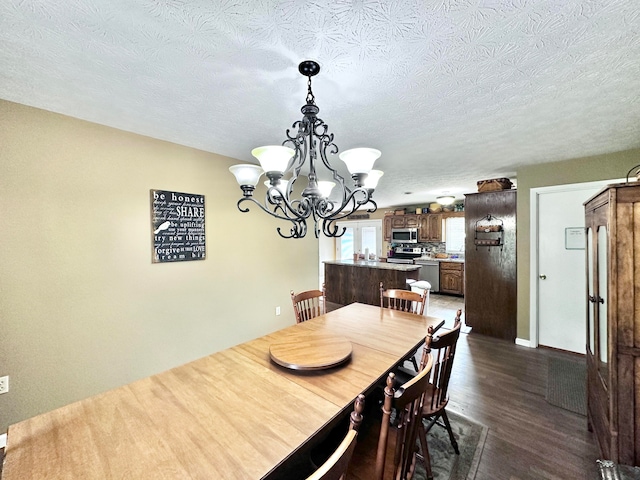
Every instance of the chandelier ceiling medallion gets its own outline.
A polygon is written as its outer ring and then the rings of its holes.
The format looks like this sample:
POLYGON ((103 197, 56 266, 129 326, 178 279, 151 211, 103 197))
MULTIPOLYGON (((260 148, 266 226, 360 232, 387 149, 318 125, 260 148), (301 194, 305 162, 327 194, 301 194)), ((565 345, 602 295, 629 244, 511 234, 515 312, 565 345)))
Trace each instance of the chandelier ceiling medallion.
POLYGON ((307 220, 312 219, 314 223, 314 231, 316 238, 321 233, 329 237, 340 237, 346 229, 339 229, 335 222, 346 218, 361 208, 366 206, 368 212, 375 212, 377 206, 371 196, 383 171, 371 170, 375 161, 381 155, 381 151, 371 148, 355 148, 342 152, 338 157, 345 163, 354 182, 354 187, 346 186, 345 180, 331 164, 327 156, 339 153, 332 134, 328 132, 328 127, 317 115, 319 111, 311 87, 311 78, 319 73, 321 67, 314 61, 307 60, 299 64, 299 72, 308 78, 306 103, 301 109, 304 118, 293 123, 292 128, 286 131, 286 140, 279 146, 274 145, 255 148, 250 153, 260 161, 260 166, 250 164, 234 165, 228 169, 235 175, 244 196, 236 203, 240 212, 249 212, 249 207, 241 205, 246 202, 252 202, 274 217, 291 222, 290 234, 283 233, 280 227, 276 229, 282 238, 303 238, 307 232, 307 220), (305 164, 308 165, 308 182, 299 198, 293 198, 294 186, 305 164), (263 204, 256 200, 252 195, 263 172, 269 178, 264 183, 268 187, 263 204), (322 162, 327 171, 325 179, 319 180, 316 168, 318 160, 322 162), (334 195, 340 199, 332 201, 329 197, 336 184, 338 188, 334 195), (290 173, 291 177, 285 180, 284 177, 290 173))

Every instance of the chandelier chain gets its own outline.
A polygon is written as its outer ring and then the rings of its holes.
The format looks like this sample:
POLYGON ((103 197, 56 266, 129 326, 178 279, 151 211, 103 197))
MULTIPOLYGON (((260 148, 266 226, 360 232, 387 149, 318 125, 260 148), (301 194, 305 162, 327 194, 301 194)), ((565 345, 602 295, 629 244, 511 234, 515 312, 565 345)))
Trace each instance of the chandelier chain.
POLYGON ((315 105, 315 99, 311 86, 311 76, 308 76, 308 83, 307 81, 308 90, 307 94, 306 99, 307 104, 314 105, 315 105))

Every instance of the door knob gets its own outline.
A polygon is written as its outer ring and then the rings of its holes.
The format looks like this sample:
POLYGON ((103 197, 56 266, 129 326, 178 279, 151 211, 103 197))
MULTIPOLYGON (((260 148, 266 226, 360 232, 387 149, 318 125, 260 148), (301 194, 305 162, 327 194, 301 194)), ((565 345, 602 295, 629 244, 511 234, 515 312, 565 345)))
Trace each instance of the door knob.
POLYGON ((546 275, 542 274, 543 275, 539 275, 539 278, 543 280, 547 279, 546 278, 546 275))

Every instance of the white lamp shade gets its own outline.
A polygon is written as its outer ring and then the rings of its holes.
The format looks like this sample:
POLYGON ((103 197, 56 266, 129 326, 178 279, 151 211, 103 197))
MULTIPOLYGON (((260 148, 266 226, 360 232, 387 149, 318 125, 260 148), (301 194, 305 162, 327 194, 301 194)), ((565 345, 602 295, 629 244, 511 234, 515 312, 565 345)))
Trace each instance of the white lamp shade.
POLYGON ((362 173, 368 173, 372 168, 375 161, 380 157, 381 153, 379 150, 371 148, 355 148, 353 149, 347 150, 339 154, 339 158, 346 164, 347 168, 352 175, 362 173))
POLYGON ((335 183, 330 181, 318 181, 317 184, 322 196, 322 197, 327 198, 330 196, 332 190, 335 185, 335 183))
POLYGON ((262 168, 256 165, 248 164, 240 164, 229 167, 229 171, 234 174, 239 185, 241 186, 245 185, 249 185, 255 187, 261 175, 264 173, 262 168))
POLYGON ((375 189, 377 186, 379 180, 383 175, 384 173, 380 170, 371 170, 365 180, 364 184, 364 188, 369 189, 375 189))
MULTIPOLYGON (((282 195, 286 194, 289 181, 289 180, 280 179, 278 185, 274 186, 281 194, 282 195)), ((271 185, 270 180, 265 180, 263 184, 269 188, 271 185)))
POLYGON ((284 173, 288 165, 290 159, 294 156, 295 152, 294 150, 288 147, 271 145, 269 146, 258 147, 252 150, 251 153, 254 157, 258 159, 262 167, 265 172, 277 172, 284 173))

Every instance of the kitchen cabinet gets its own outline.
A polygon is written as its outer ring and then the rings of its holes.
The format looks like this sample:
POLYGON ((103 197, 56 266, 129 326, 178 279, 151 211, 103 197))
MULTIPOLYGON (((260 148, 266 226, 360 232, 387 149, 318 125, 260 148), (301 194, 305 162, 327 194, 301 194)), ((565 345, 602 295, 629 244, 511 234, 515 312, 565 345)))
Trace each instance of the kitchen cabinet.
POLYGON ((640 244, 637 239, 640 228, 640 185, 632 183, 607 187, 585 203, 586 278, 587 332, 586 344, 588 427, 595 434, 603 458, 622 464, 640 466, 640 309, 640 244))
POLYGON ((415 214, 406 214, 404 215, 395 215, 391 216, 391 228, 417 228, 419 222, 418 218, 419 216, 415 214))
POLYGON ((516 190, 508 190, 478 193, 465 195, 465 285, 464 289, 465 301, 465 323, 473 328, 473 332, 504 339, 515 341, 517 330, 517 279, 516 256, 516 190), (480 246, 475 244, 476 223, 488 215, 502 219, 502 244, 498 246, 480 246))
POLYGON ((397 228, 419 228, 419 219, 420 215, 414 214, 406 214, 404 215, 385 215, 383 222, 383 239, 389 243, 391 240, 391 230, 397 228))
POLYGON ((418 236, 418 242, 442 242, 442 214, 423 214, 418 217, 420 217, 418 236))
POLYGON ((394 228, 418 228, 418 242, 444 242, 444 230, 443 226, 446 218, 453 217, 464 217, 465 212, 447 212, 445 213, 440 213, 393 215, 386 215, 383 220, 383 237, 385 241, 391 242, 391 230, 394 228))
POLYGON ((445 293, 464 296, 464 264, 459 262, 440 262, 440 292, 445 293))
POLYGON ((385 215, 383 219, 383 240, 387 242, 391 242, 391 234, 393 218, 395 216, 391 215, 385 215))
POLYGON ((422 266, 410 264, 391 264, 393 263, 342 260, 324 261, 325 277, 325 292, 327 302, 343 305, 347 305, 356 302, 380 306, 380 282, 384 284, 385 288, 406 289, 407 279, 416 279, 422 266))

